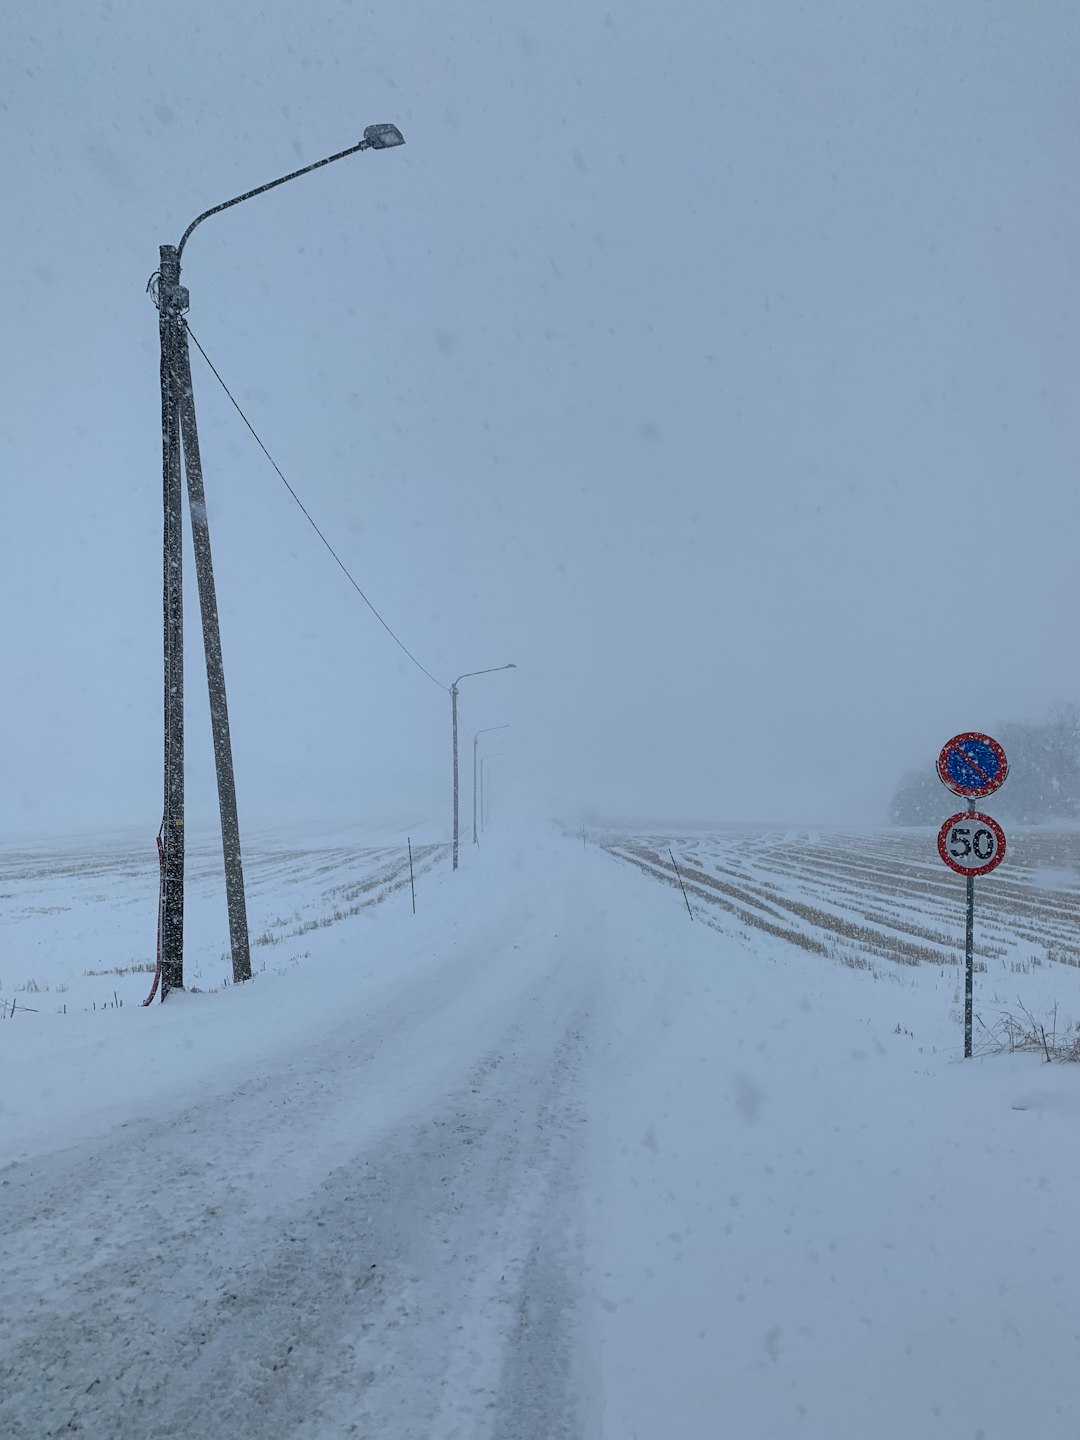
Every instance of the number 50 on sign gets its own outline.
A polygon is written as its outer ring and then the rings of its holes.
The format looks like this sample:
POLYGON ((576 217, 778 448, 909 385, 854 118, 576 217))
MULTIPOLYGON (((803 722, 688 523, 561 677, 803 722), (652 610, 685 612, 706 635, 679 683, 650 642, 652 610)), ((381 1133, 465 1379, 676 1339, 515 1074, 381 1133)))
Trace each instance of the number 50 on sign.
POLYGON ((944 863, 958 873, 971 877, 985 875, 997 867, 1005 856, 1006 838, 1001 828, 993 818, 980 812, 962 811, 948 818, 940 828, 938 836, 938 851, 944 863))

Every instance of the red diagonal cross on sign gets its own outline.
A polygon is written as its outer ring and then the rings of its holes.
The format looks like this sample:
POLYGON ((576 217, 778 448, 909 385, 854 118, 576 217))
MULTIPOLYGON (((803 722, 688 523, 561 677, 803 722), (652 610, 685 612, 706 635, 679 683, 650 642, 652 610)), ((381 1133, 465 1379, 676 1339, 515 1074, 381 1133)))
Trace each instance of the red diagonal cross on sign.
POLYGON ((951 747, 950 753, 956 752, 968 766, 978 774, 985 784, 991 783, 991 777, 982 769, 974 758, 958 744, 951 747))

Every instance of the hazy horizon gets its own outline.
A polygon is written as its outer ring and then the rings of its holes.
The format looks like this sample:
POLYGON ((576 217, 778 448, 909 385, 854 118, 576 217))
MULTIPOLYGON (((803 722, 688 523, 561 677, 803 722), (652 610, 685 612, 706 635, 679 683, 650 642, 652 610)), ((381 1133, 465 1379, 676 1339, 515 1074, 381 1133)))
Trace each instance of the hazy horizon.
MULTIPOLYGON (((1055 701, 1080 698, 1069 667, 1075 584, 1078 314, 1075 44, 1080 17, 1064 4, 855 5, 604 7, 441 5, 263 4, 255 20, 202 0, 180 6, 175 27, 131 0, 93 11, 65 0, 45 11, 18 0, 0 21, 8 222, 0 239, 9 378, 0 456, 7 479, 0 572, 7 702, 0 720, 0 830, 55 833, 139 822, 154 832, 161 814, 161 482, 157 315, 145 288, 159 254, 204 209, 356 142, 369 122, 398 123, 407 145, 347 159, 207 220, 183 254, 192 330, 331 544, 389 624, 436 681, 513 661, 518 669, 462 682, 462 804, 470 812, 473 732, 508 722, 493 785, 523 815, 694 815, 713 822, 884 825, 893 786, 957 731, 1041 718, 1055 701)), ((394 645, 325 552, 195 350, 192 363, 218 586, 241 825, 335 814, 450 816, 450 699, 394 645)), ((217 822, 202 649, 189 540, 187 575, 188 823, 217 822)))

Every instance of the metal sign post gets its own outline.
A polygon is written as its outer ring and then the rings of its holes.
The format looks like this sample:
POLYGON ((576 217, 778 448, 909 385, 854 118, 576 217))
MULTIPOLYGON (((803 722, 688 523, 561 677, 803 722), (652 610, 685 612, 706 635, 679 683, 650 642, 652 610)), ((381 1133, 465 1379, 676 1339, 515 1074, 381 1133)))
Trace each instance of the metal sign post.
POLYGON ((1000 864, 1006 852, 1006 838, 998 822, 975 808, 975 799, 996 791, 1007 777, 1008 763, 1002 747, 988 736, 978 732, 966 732, 952 738, 942 749, 937 762, 937 772, 944 786, 968 799, 968 809, 949 817, 940 828, 937 841, 939 855, 944 863, 966 879, 965 985, 964 1058, 972 1057, 974 941, 974 882, 976 877, 988 874, 1000 864))
POLYGON ((972 1021, 975 1016, 975 876, 968 876, 968 922, 963 939, 963 1058, 971 1061, 972 1041, 972 1021))

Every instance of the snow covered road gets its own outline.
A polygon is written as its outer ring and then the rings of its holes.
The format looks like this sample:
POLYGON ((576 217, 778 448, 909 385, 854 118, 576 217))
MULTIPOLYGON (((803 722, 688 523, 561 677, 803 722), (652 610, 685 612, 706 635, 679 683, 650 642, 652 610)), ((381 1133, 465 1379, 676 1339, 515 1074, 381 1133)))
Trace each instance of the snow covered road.
MULTIPOLYGON (((574 1301, 581 1284, 581 1203, 586 1054, 599 970, 580 956, 582 892, 577 887, 537 914, 522 909, 518 893, 429 962, 362 1009, 331 995, 324 1032, 265 1057, 258 1074, 227 1085, 202 1081, 196 1093, 80 1146, 31 1159, 3 1177, 5 1293, 33 1300, 20 1314, 5 1306, 0 1432, 7 1436, 262 1436, 523 1434, 526 1414, 549 1436, 582 1434, 572 1374, 574 1301)), ((234 1001, 237 1020, 245 997, 179 997, 178 1010, 234 1001)))
POLYGON ((82 1435, 102 1440, 337 1440, 727 1440, 911 1440, 914 1436, 1077 1439, 1076 1193, 1080 1183, 1080 1088, 1074 1067, 1041 1067, 1028 1056, 956 1064, 955 1023, 928 971, 897 966, 895 984, 733 924, 728 935, 689 920, 680 895, 605 855, 543 834, 467 855, 460 875, 441 874, 417 916, 385 906, 314 935, 309 963, 220 995, 178 995, 163 1007, 15 1021, 0 1036, 7 1164, 1 1172, 0 1436, 23 1440, 82 1435))

